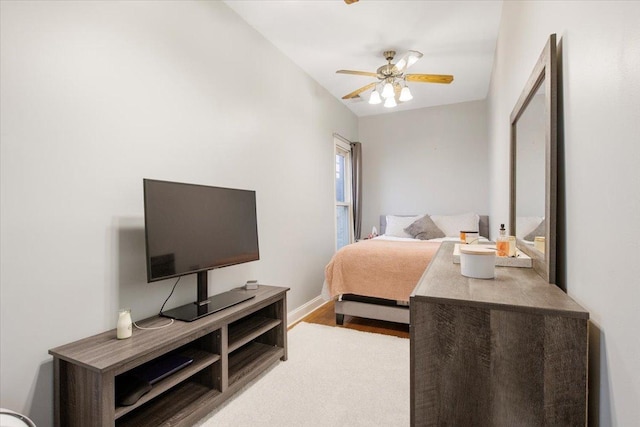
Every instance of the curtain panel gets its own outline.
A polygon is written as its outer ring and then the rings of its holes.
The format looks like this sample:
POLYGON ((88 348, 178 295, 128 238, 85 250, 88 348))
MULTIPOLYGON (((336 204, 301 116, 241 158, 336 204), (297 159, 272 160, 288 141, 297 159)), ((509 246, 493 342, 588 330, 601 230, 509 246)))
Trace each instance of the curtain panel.
POLYGON ((354 238, 357 240, 361 238, 362 210, 362 150, 360 142, 351 142, 351 149, 352 171, 352 188, 353 202, 352 200, 354 223, 354 238))

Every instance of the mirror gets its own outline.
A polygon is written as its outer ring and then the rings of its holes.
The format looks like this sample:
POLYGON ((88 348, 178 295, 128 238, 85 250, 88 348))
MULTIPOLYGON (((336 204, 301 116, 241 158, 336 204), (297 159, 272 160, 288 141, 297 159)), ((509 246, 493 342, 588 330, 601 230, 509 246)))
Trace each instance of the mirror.
POLYGON ((557 173, 556 169, 557 107, 557 77, 556 36, 552 33, 511 114, 511 126, 510 235, 516 236, 517 247, 532 258, 534 269, 550 283, 555 283, 556 265, 556 191, 557 173))
POLYGON ((516 229, 518 237, 530 242, 534 242, 534 236, 544 236, 543 232, 544 226, 542 222, 545 216, 545 137, 544 114, 544 85, 541 84, 525 110, 517 122, 516 127, 517 141, 516 148, 516 164, 515 173, 516 195, 522 195, 516 198, 516 229))

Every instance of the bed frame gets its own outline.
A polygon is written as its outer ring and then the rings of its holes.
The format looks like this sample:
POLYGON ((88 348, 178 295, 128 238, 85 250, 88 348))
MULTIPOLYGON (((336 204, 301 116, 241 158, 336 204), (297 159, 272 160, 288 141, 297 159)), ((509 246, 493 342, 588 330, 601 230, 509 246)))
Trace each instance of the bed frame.
MULTIPOLYGON (((351 294, 342 294, 335 303, 335 308, 336 324, 343 325, 345 315, 393 322, 406 324, 410 324, 409 303, 405 302, 383 299, 351 294)), ((489 238, 489 217, 486 215, 480 215, 479 224, 479 234, 484 237, 489 238)), ((384 234, 386 227, 386 215, 380 215, 380 234, 384 234)))

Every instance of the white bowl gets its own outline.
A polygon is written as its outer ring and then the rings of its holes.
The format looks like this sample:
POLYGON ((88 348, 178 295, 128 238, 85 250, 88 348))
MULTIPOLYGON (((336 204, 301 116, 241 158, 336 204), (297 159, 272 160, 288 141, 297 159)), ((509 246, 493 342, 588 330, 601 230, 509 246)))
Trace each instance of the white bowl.
POLYGON ((5 427, 35 427, 35 424, 27 417, 23 415, 13 411, 4 408, 0 408, 0 426, 5 427))

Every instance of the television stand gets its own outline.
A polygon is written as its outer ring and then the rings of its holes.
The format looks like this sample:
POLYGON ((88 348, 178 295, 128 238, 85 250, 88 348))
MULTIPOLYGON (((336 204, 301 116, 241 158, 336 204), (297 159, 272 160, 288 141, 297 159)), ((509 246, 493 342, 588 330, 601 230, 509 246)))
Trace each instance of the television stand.
POLYGON ((183 321, 191 322, 208 315, 212 314, 253 298, 255 296, 250 292, 240 292, 237 290, 233 290, 214 295, 209 298, 208 302, 198 303, 196 302, 177 307, 160 313, 161 316, 183 321))
MULTIPOLYGON (((250 299, 191 322, 174 322, 170 327, 154 330, 135 329, 130 339, 117 340, 115 329, 49 350, 53 357, 54 375, 54 419, 56 427, 101 427, 192 426, 274 364, 287 359, 287 328, 286 287, 260 285, 257 290, 236 289, 231 292, 253 295, 250 299), (122 378, 142 365, 161 361, 163 357, 173 354, 192 359, 191 363, 154 383, 151 389, 130 406, 118 405, 115 398, 119 391, 116 386, 122 378)), ((159 326, 167 321, 156 316, 137 323, 147 327, 159 326)))

